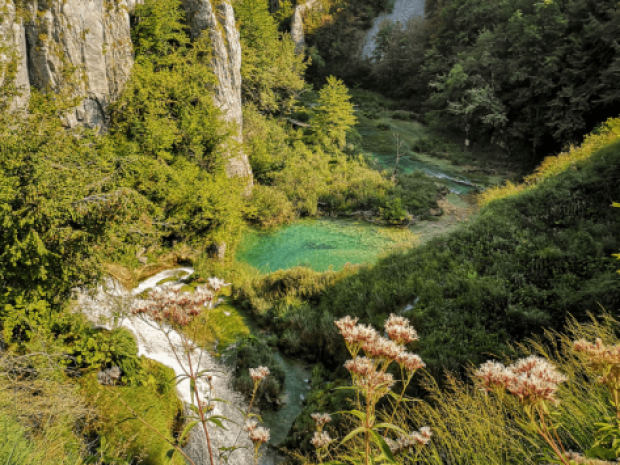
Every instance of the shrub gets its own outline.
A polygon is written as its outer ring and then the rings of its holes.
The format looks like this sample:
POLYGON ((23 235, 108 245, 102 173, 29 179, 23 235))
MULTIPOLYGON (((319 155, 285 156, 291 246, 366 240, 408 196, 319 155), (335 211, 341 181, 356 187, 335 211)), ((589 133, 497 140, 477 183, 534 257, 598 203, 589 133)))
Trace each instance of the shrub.
POLYGON ((235 387, 248 396, 252 394, 254 386, 253 381, 249 374, 249 368, 260 366, 269 367, 270 375, 260 386, 256 394, 256 399, 265 401, 272 402, 278 397, 284 388, 285 377, 286 375, 282 367, 281 363, 276 360, 273 349, 269 346, 265 340, 250 335, 243 338, 239 339, 236 345, 231 347, 224 355, 224 361, 233 368, 233 376, 235 387))
POLYGON ((288 223, 294 220, 295 216, 294 207, 285 194, 281 191, 271 186, 255 185, 252 191, 251 204, 249 211, 246 215, 250 221, 257 223, 260 227, 273 227, 288 223))

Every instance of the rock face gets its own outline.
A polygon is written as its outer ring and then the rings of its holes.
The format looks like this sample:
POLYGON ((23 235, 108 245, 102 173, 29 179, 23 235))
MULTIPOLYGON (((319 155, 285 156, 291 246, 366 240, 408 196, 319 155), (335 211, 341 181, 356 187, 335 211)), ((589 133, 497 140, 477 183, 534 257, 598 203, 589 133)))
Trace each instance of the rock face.
POLYGON ((36 0, 30 4, 29 20, 26 27, 29 82, 36 88, 58 90, 64 86, 73 86, 77 95, 84 97, 81 103, 67 118, 68 127, 83 125, 90 128, 107 126, 107 107, 118 98, 130 74, 133 63, 129 11, 134 6, 122 0, 118 2, 108 2, 104 0, 36 0))
MULTIPOLYGON (((8 13, 3 15, 4 21, 0 22, 0 43, 10 43, 17 54, 20 65, 15 83, 25 89, 24 95, 14 105, 23 109, 27 104, 29 84, 42 90, 72 86, 73 93, 83 98, 82 102, 67 118, 67 126, 83 125, 90 128, 106 128, 108 121, 107 109, 119 96, 130 76, 133 63, 130 22, 130 15, 138 0, 29 0, 27 19, 23 22, 16 14, 12 0, 0 0, 0 9, 5 1, 8 13)), ((238 132, 237 141, 241 142, 242 117, 241 94, 241 49, 233 10, 230 4, 223 1, 214 8, 209 0, 182 0, 193 37, 208 33, 212 43, 214 55, 214 71, 219 81, 214 99, 223 112, 226 121, 236 124, 238 132)), ((227 148, 230 158, 227 168, 228 176, 241 176, 251 178, 251 168, 247 157, 236 144, 227 148)))
MULTIPOLYGON (((223 112, 225 120, 237 125, 237 141, 242 143, 242 131, 243 121, 241 97, 241 52, 240 37, 236 25, 233 8, 229 3, 219 2, 214 8, 210 0, 182 0, 190 30, 191 38, 196 38, 204 33, 209 34, 214 56, 213 66, 215 74, 218 78, 218 84, 214 98, 217 104, 223 112)), ((229 157, 227 172, 229 176, 238 176, 251 178, 252 173, 248 158, 238 147, 228 147, 229 157)))
POLYGON ((303 22, 305 13, 318 6, 318 0, 308 0, 306 3, 298 4, 295 8, 291 25, 291 37, 296 46, 296 52, 301 53, 305 47, 304 26, 303 22))
MULTIPOLYGON (((22 20, 16 16, 15 6, 11 3, 6 3, 2 0, 0 0, 0 10, 3 14, 0 18, 0 63, 4 64, 12 60, 16 60, 17 67, 14 79, 14 83, 19 93, 12 103, 12 109, 21 109, 25 108, 28 102, 30 94, 30 87, 28 75, 27 53, 26 42, 25 28, 22 20)), ((0 85, 4 82, 5 76, 0 74, 0 85)))

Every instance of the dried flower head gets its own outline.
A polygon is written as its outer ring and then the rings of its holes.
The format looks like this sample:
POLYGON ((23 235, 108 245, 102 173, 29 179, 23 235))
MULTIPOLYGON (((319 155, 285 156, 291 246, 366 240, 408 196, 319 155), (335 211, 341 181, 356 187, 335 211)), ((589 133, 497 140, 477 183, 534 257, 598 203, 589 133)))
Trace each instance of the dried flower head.
POLYGON ((328 446, 332 441, 332 440, 327 432, 315 432, 311 441, 315 448, 324 448, 328 446))
POLYGON ((350 373, 362 376, 367 376, 377 371, 374 362, 370 359, 366 357, 357 357, 353 360, 349 360, 345 362, 344 366, 350 373))
POLYGON ((404 350, 401 346, 390 340, 382 337, 377 337, 374 339, 364 341, 361 346, 367 356, 375 358, 380 358, 390 360, 395 360, 404 350))
POLYGON ((431 436, 432 438, 432 433, 429 427, 422 427, 419 431, 406 435, 402 435, 395 441, 391 440, 387 442, 393 454, 398 454, 414 446, 427 445, 430 441, 431 436))
POLYGON ((581 339, 574 342, 574 348, 576 352, 583 353, 587 356, 590 367, 595 371, 604 374, 598 381, 602 384, 609 384, 611 389, 618 389, 620 386, 620 345, 612 346, 608 346, 603 343, 602 339, 597 338, 594 343, 581 339))
POLYGON ((269 368, 261 366, 257 367, 259 368, 250 368, 249 371, 250 375, 255 382, 260 381, 270 374, 270 372, 269 368))
POLYGON ((418 355, 409 353, 404 351, 395 358, 396 362, 410 372, 413 372, 426 366, 422 359, 418 355))
POLYGON ((310 416, 314 419, 317 427, 320 428, 332 420, 331 415, 326 413, 322 414, 318 413, 314 413, 310 416))
POLYGON ((506 367, 501 363, 489 360, 480 366, 478 370, 475 372, 475 376, 481 380, 485 390, 489 391, 498 388, 504 389, 507 388, 509 377, 514 377, 514 375, 508 371, 506 367))
POLYGON ((409 320, 404 317, 391 314, 385 324, 385 329, 389 338, 397 343, 397 344, 402 345, 418 340, 419 338, 414 328, 410 326, 409 320))
POLYGON ((179 286, 166 286, 151 290, 148 294, 147 299, 137 301, 132 309, 134 315, 150 317, 154 322, 172 324, 180 326, 185 326, 191 322, 191 320, 201 312, 203 306, 212 300, 213 296, 212 292, 203 286, 197 287, 193 293, 187 292, 181 292, 179 286))
POLYGON ((250 430, 248 430, 248 434, 251 441, 256 444, 263 444, 268 442, 270 438, 270 431, 268 428, 256 426, 250 430))
POLYGON ((557 371, 556 367, 543 358, 532 355, 507 367, 500 363, 489 361, 482 365, 475 375, 482 380, 483 385, 487 390, 497 388, 504 388, 517 397, 524 403, 531 404, 547 400, 556 402, 555 394, 560 384, 567 381, 567 377, 557 371))

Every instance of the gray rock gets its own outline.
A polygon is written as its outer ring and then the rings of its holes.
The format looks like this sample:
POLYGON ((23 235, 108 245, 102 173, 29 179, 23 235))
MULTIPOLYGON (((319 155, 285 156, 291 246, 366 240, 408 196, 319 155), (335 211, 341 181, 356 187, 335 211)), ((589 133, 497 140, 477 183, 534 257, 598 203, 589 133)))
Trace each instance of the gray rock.
POLYGON ((216 242, 212 243, 210 250, 212 256, 220 261, 223 261, 225 257, 226 249, 226 243, 222 241, 223 242, 216 242))
POLYGON ((70 127, 83 125, 89 128, 105 128, 107 124, 107 109, 110 103, 117 99, 130 76, 133 63, 129 11, 132 5, 123 0, 111 3, 104 0, 36 0, 29 5, 29 16, 26 26, 28 54, 28 72, 31 85, 42 90, 51 89, 55 91, 72 86, 74 95, 84 98, 75 111, 67 116, 66 124, 70 127), (66 76, 73 76, 68 81, 66 76))
POLYGON ((308 10, 309 11, 320 5, 318 0, 308 0, 307 2, 299 4, 295 7, 291 25, 291 37, 296 46, 296 53, 302 53, 305 47, 304 24, 304 16, 308 10))
MULTIPOLYGON (((5 44, 18 56, 19 62, 16 84, 24 89, 23 96, 14 101, 17 108, 26 108, 29 96, 29 84, 41 90, 57 90, 70 88, 72 94, 83 99, 76 109, 67 116, 65 123, 68 127, 82 126, 104 129, 108 126, 108 108, 120 95, 131 73, 133 61, 129 13, 135 8, 136 0, 35 0, 29 2, 27 18, 24 22, 16 15, 13 0, 0 0, 0 8, 5 7, 8 14, 3 14, 0 23, 0 43, 5 44), (66 76, 76 76, 68 80, 66 76)), ((252 184, 252 173, 248 158, 242 151, 241 47, 232 6, 225 1, 211 3, 210 0, 183 0, 192 36, 208 33, 212 43, 214 56, 213 65, 218 82, 214 98, 226 121, 236 126, 236 140, 224 149, 229 155, 227 175, 247 177, 249 188, 252 184)), ((0 51, 0 61, 10 59, 9 54, 0 51)))
MULTIPOLYGON (((25 28, 22 19, 17 17, 15 7, 13 3, 0 0, 0 10, 3 14, 0 18, 0 64, 4 64, 12 60, 16 60, 17 66, 14 82, 19 95, 12 100, 10 107, 11 110, 22 110, 27 107, 30 95, 30 87, 28 73, 26 39, 25 28), (7 50, 2 48, 8 45, 7 50)), ((0 85, 4 84, 4 76, 0 73, 0 85)))

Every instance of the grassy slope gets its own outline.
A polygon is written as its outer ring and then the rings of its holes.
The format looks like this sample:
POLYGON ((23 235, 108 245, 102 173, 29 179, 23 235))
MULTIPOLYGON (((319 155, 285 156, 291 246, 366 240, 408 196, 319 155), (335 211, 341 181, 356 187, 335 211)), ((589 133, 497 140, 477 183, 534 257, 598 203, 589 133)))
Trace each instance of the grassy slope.
POLYGON ((389 314, 417 301, 414 308, 404 313, 412 319, 421 336, 419 351, 431 369, 457 369, 467 363, 484 361, 489 353, 499 353, 507 348, 507 342, 520 340, 547 327, 561 327, 569 313, 581 319, 589 312, 599 312, 599 304, 615 313, 620 300, 617 265, 611 254, 620 251, 620 211, 611 207, 611 202, 620 199, 620 141, 595 150, 590 160, 577 161, 567 170, 538 184, 535 188, 492 202, 483 208, 476 220, 451 234, 433 239, 424 245, 403 254, 395 254, 323 288, 317 303, 317 293, 312 293, 313 304, 289 306, 281 311, 275 323, 286 341, 301 341, 294 350, 312 352, 328 363, 341 360, 342 348, 332 322, 334 317, 350 314, 379 326, 389 314))

